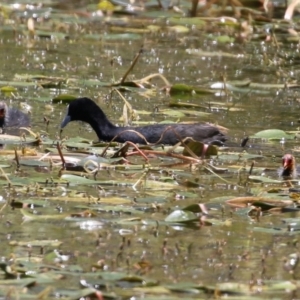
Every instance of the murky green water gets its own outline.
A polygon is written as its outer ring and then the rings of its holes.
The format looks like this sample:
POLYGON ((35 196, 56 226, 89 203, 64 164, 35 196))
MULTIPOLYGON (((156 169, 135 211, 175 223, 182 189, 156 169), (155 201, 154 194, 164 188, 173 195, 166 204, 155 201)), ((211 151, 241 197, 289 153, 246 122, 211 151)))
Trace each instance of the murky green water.
MULTIPOLYGON (((154 79, 152 93, 124 92, 124 96, 139 113, 139 122, 180 121, 202 121, 216 123, 229 129, 230 142, 238 146, 244 137, 265 129, 298 130, 299 88, 265 88, 271 84, 290 84, 297 81, 298 67, 297 63, 298 50, 294 44, 283 43, 278 50, 273 44, 256 39, 249 44, 216 42, 217 30, 191 26, 188 33, 175 33, 169 30, 167 19, 132 18, 125 23, 128 28, 143 28, 148 24, 159 24, 162 28, 159 32, 135 33, 129 29, 129 36, 115 36, 123 33, 115 20, 110 24, 102 19, 90 20, 79 15, 69 14, 64 10, 57 10, 54 18, 36 25, 41 30, 65 33, 67 38, 45 37, 40 34, 30 36, 27 29, 16 16, 10 16, 16 23, 12 25, 3 17, 3 27, 0 33, 1 86, 13 85, 16 89, 12 95, 2 94, 3 99, 17 108, 22 101, 31 105, 32 132, 43 134, 44 145, 33 147, 41 156, 48 150, 52 151, 53 163, 40 168, 23 166, 18 171, 12 155, 1 153, 1 163, 11 165, 3 168, 9 180, 2 173, 0 194, 2 198, 1 256, 13 269, 12 274, 2 271, 2 296, 10 292, 6 287, 8 274, 14 278, 23 277, 18 261, 25 271, 33 271, 38 283, 26 292, 17 286, 15 290, 20 299, 37 294, 51 286, 48 298, 78 299, 90 293, 78 294, 82 287, 94 287, 103 292, 106 299, 162 299, 216 297, 229 293, 229 298, 241 299, 245 297, 280 298, 290 290, 296 290, 295 286, 288 286, 285 280, 298 279, 299 272, 297 266, 291 271, 294 259, 291 255, 298 252, 297 226, 288 232, 281 219, 299 217, 296 202, 294 211, 287 213, 266 213, 261 216, 259 211, 249 216, 246 208, 240 209, 230 207, 224 201, 235 197, 266 196, 273 186, 274 199, 290 200, 287 183, 267 184, 251 182, 242 168, 255 160, 254 174, 268 173, 271 179, 278 179, 277 171, 282 155, 292 149, 297 159, 297 141, 282 143, 251 140, 245 150, 235 146, 225 151, 240 154, 240 159, 216 157, 212 159, 217 167, 227 169, 214 175, 201 164, 196 166, 163 156, 151 156, 148 163, 136 156, 128 158, 132 165, 120 161, 104 164, 95 177, 96 184, 60 181, 61 164, 55 148, 59 133, 59 125, 66 111, 66 103, 52 103, 52 99, 59 95, 88 96, 97 102, 113 122, 122 125, 123 100, 109 88, 96 84, 91 84, 91 80, 114 83, 120 81, 142 44, 145 51, 127 80, 135 80, 153 73, 162 73, 172 84, 179 83, 208 88, 217 83, 238 81, 223 95, 182 94, 174 96, 167 95, 162 81, 154 79), (197 213, 197 220, 189 223, 169 223, 164 220, 174 210, 205 203, 208 213, 197 213), (175 100, 204 106, 192 110, 212 113, 201 117, 190 112, 181 117, 170 113, 161 114, 175 100), (211 53, 223 52, 237 56, 211 55, 191 55, 185 49, 199 49, 211 53), (50 77, 69 79, 61 85, 49 85, 50 77), (24 74, 45 76, 45 80, 24 80, 24 74), (266 87, 249 88, 244 82, 249 79, 266 87), (243 156, 242 151, 262 157, 247 160, 243 156), (10 205, 14 200, 23 204, 23 213, 19 207, 12 209, 10 205), (283 283, 284 288, 274 288, 273 281, 283 283), (232 282, 241 286, 217 286, 232 282), (31 219, 25 222, 23 216, 27 212, 31 219), (44 124, 44 117, 49 118, 49 127, 44 124), (140 178, 141 184, 131 188, 140 178), (107 39, 96 34, 110 35, 107 39), (58 249, 61 254, 53 254, 58 249)), ((63 137, 80 137, 91 141, 97 138, 89 126, 81 123, 70 123, 63 132, 63 137)), ((68 147, 69 156, 75 156, 75 148, 68 147)), ((81 148, 82 157, 86 157, 90 151, 81 148)), ((109 155, 116 151, 117 147, 110 149, 109 155)), ((54 79, 52 84, 63 80, 54 79)))

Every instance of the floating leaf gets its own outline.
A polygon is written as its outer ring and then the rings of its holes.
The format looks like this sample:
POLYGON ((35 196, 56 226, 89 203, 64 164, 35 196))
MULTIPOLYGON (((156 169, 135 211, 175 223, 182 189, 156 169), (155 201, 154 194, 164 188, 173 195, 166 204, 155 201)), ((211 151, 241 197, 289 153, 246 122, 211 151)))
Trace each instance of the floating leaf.
POLYGON ((170 94, 172 95, 189 93, 189 94, 193 93, 206 95, 207 94, 213 94, 216 92, 214 91, 206 88, 202 88, 188 85, 184 84, 175 84, 170 87, 170 94))
POLYGON ((119 33, 121 34, 113 33, 108 33, 104 34, 88 34, 84 35, 84 38, 88 39, 103 40, 114 40, 118 41, 125 40, 140 40, 142 37, 142 35, 137 33, 119 33))
POLYGON ((239 197, 231 199, 226 201, 227 204, 234 207, 245 207, 250 205, 250 204, 254 206, 261 207, 263 211, 272 208, 279 208, 292 207, 294 202, 292 201, 294 200, 282 200, 278 195, 278 199, 273 199, 265 197, 254 197, 256 196, 250 197, 239 197))
POLYGON ((152 287, 137 287, 133 288, 134 291, 139 293, 146 294, 144 295, 150 294, 162 296, 162 295, 171 294, 171 291, 165 287, 161 286, 156 286, 152 287))
POLYGON ((110 1, 106 0, 101 0, 98 4, 98 9, 104 11, 112 11, 116 8, 115 7, 110 1))
POLYGON ((168 21, 170 24, 187 25, 194 25, 198 27, 196 28, 201 28, 206 25, 206 21, 200 18, 186 17, 172 17, 168 19, 168 21))
MULTIPOLYGON (((247 152, 238 153, 230 152, 227 153, 223 152, 219 152, 218 159, 222 161, 240 161, 241 159, 244 160, 257 159, 261 159, 265 157, 263 155, 247 153, 247 152)), ((238 168, 236 167, 232 166, 235 168, 238 168)), ((240 168, 240 167, 241 166, 237 167, 240 168)))
POLYGON ((63 174, 60 178, 66 180, 72 184, 80 184, 84 185, 95 184, 99 184, 99 182, 95 180, 93 180, 80 176, 78 176, 70 174, 63 174))
POLYGON ((280 227, 274 228, 269 228, 259 227, 255 227, 254 226, 253 231, 258 232, 260 232, 269 234, 274 235, 282 235, 286 236, 300 234, 300 231, 291 231, 290 229, 286 228, 278 228, 280 227))
POLYGON ((177 110, 163 109, 164 110, 159 110, 159 113, 162 114, 177 118, 181 118, 185 116, 186 115, 182 112, 177 110))
POLYGON ((22 88, 26 87, 27 88, 32 87, 36 87, 37 85, 38 84, 34 82, 30 82, 14 81, 0 81, 0 86, 3 85, 5 86, 8 85, 15 87, 24 87, 22 88))
POLYGON ((218 56, 233 58, 241 58, 239 59, 245 58, 245 55, 243 54, 236 54, 219 51, 213 52, 214 51, 208 52, 210 51, 204 51, 200 49, 186 49, 185 51, 189 54, 197 55, 199 56, 216 57, 214 56, 220 57, 218 56))
POLYGON ((295 137, 295 135, 289 134, 288 135, 285 131, 277 129, 269 129, 265 130, 258 132, 252 136, 250 137, 252 138, 256 138, 273 140, 290 139, 294 139, 295 137))
POLYGON ((150 32, 159 32, 161 30, 161 26, 155 25, 148 25, 147 28, 150 32))
POLYGON ((183 151, 183 155, 186 156, 194 156, 191 154, 194 154, 199 157, 204 156, 202 155, 209 156, 218 155, 218 147, 213 145, 205 145, 204 143, 196 141, 188 141, 185 146, 183 151), (191 149, 192 153, 190 151, 191 149))
POLYGON ((9 95, 10 94, 16 92, 17 90, 15 87, 11 86, 4 86, 0 88, 1 92, 9 95))
POLYGON ((218 35, 220 36, 213 37, 211 38, 216 39, 217 42, 220 43, 233 43, 235 39, 232 37, 230 37, 226 35, 218 35))
POLYGON ((255 182, 270 183, 279 184, 283 182, 279 180, 277 180, 263 176, 248 176, 249 180, 255 182))
POLYGON ((165 218, 166 223, 167 222, 178 223, 183 223, 192 222, 198 220, 198 218, 193 212, 189 211, 179 210, 175 210, 169 215, 165 218))
POLYGON ((45 215, 40 215, 34 214, 29 211, 25 209, 22 209, 20 210, 23 215, 23 219, 26 221, 32 221, 49 220, 63 219, 65 218, 69 215, 65 214, 61 214, 45 215))
POLYGON ((67 81, 68 85, 72 84, 77 86, 81 86, 81 85, 85 86, 89 86, 110 87, 112 86, 112 84, 107 82, 103 82, 96 79, 92 79, 70 78, 67 81))
POLYGON ((66 94, 63 94, 59 95, 52 99, 53 103, 57 103, 60 102, 65 103, 69 103, 76 99, 78 97, 71 95, 66 94))
POLYGON ((34 167, 38 166, 39 167, 49 167, 50 165, 50 163, 49 162, 45 162, 37 160, 28 160, 30 159, 26 160, 22 159, 23 160, 19 160, 20 165, 34 167))
POLYGON ((191 30, 188 27, 180 25, 177 25, 173 26, 167 28, 171 31, 173 31, 177 33, 187 33, 191 30))
MULTIPOLYGON (((0 134, 0 145, 19 144, 24 144, 28 145, 33 144, 39 144, 39 140, 31 137, 26 137, 26 140, 25 140, 19 136, 10 135, 4 134, 0 134)), ((20 131, 21 133, 21 129, 20 127, 20 131)))
POLYGON ((33 247, 46 247, 44 246, 58 247, 62 245, 62 242, 57 240, 33 240, 31 241, 11 241, 8 243, 12 246, 33 247))

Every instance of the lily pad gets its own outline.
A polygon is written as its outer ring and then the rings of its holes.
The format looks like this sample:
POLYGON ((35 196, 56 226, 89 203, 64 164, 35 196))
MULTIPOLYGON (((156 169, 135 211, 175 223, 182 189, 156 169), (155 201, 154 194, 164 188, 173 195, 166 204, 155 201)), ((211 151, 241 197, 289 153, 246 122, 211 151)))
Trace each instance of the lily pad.
POLYGON ((59 95, 54 98, 53 97, 53 101, 52 99, 53 103, 63 102, 64 103, 69 103, 76 99, 78 97, 71 95, 66 94, 63 94, 59 95))
POLYGON ((175 210, 169 215, 165 218, 166 223, 167 222, 178 223, 184 223, 196 221, 199 218, 193 212, 189 211, 179 210, 175 210))
POLYGON ((289 134, 288 135, 285 131, 277 129, 269 129, 265 130, 258 132, 252 136, 250 137, 252 138, 256 138, 273 140, 290 139, 294 139, 295 137, 295 135, 289 134))

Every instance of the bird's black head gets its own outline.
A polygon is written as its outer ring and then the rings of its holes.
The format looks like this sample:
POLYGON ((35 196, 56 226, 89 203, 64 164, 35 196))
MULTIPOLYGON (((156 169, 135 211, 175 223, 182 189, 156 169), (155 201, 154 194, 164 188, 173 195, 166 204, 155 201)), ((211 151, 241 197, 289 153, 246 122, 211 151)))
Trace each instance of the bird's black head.
POLYGON ((62 122, 60 127, 63 128, 70 122, 73 121, 82 121, 90 123, 89 122, 89 121, 93 114, 100 110, 100 108, 90 99, 86 97, 82 97, 84 98, 78 98, 72 101, 69 105, 67 109, 67 112, 63 121, 62 122))

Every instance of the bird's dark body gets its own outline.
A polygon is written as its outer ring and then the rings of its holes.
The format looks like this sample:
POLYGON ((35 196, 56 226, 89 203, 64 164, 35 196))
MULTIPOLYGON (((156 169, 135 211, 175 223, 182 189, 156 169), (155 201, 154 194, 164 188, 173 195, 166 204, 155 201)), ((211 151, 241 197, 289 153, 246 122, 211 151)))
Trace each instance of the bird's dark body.
POLYGON ((89 98, 79 98, 70 103, 67 114, 61 125, 61 128, 65 127, 70 121, 83 121, 90 124, 98 136, 99 140, 110 141, 113 139, 118 142, 124 142, 129 141, 142 144, 151 143, 168 144, 173 145, 189 136, 190 137, 199 142, 221 144, 227 140, 226 136, 215 126, 207 124, 158 124, 139 127, 118 127, 112 124, 107 118, 103 111, 89 98))
POLYGON ((18 130, 21 127, 29 127, 30 125, 30 119, 28 115, 17 109, 12 107, 7 107, 7 106, 4 102, 0 102, 0 109, 1 113, 0 120, 0 128, 2 129, 2 133, 17 134, 19 133, 18 130))
MULTIPOLYGON (((202 124, 157 124, 153 125, 146 126, 140 127, 116 127, 113 131, 114 136, 118 135, 115 140, 119 142, 123 142, 130 141, 134 143, 146 144, 146 142, 156 144, 154 143, 168 144, 173 145, 177 143, 187 137, 191 137, 195 140, 200 141, 205 143, 209 143, 219 141, 223 142, 227 139, 225 137, 217 128, 210 125, 202 124)), ((96 132, 100 140, 107 141, 111 141, 113 137, 109 134, 103 133, 102 131, 98 131, 94 129, 96 132)))
POLYGON ((8 110, 8 117, 5 126, 8 127, 26 127, 30 126, 30 120, 29 116, 24 113, 18 109, 9 107, 8 110))

